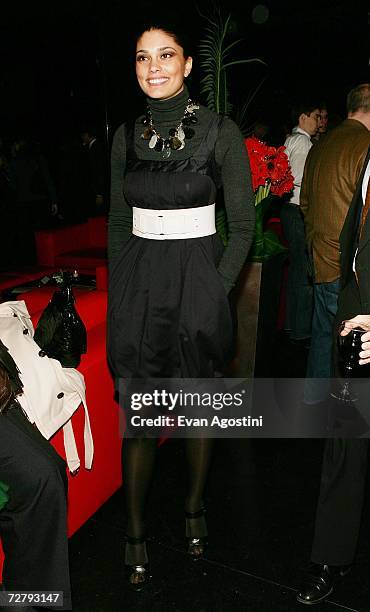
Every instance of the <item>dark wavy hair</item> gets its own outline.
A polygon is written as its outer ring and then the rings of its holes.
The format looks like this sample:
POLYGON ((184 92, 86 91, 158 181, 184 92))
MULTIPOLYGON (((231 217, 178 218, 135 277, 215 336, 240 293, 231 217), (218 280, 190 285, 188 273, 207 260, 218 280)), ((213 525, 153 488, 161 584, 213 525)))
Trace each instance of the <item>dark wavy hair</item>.
POLYGON ((134 42, 135 46, 140 37, 146 32, 152 30, 161 30, 167 34, 181 47, 182 47, 185 59, 194 55, 195 50, 194 48, 194 44, 188 35, 182 29, 175 19, 159 19, 161 18, 139 22, 136 27, 134 33, 134 42))
POLYGON ((312 100, 303 101, 293 106, 291 114, 291 118, 294 126, 298 124, 299 117, 304 114, 309 116, 314 110, 320 108, 318 101, 312 100))

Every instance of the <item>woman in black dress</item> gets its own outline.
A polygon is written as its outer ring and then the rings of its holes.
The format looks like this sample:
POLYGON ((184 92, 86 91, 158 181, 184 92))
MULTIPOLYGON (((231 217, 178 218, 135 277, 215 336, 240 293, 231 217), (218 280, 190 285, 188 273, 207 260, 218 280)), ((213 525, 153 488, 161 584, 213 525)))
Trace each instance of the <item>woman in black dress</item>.
MULTIPOLYGON (((111 166, 111 205, 109 217, 109 250, 110 272, 108 327, 108 352, 111 366, 116 378, 211 378, 231 359, 233 342, 232 325, 228 297, 248 253, 254 230, 254 202, 249 164, 242 136, 234 123, 191 101, 184 80, 192 69, 192 59, 180 37, 164 25, 151 25, 143 28, 137 39, 136 56, 136 73, 138 82, 147 99, 148 111, 132 124, 124 124, 118 128, 113 140, 111 166), (214 203, 218 188, 223 189, 229 228, 228 247, 223 251, 214 223, 214 203)), ((147 578, 144 515, 146 495, 151 478, 157 441, 152 438, 125 439, 123 445, 123 466, 128 519, 125 563, 130 567, 130 583, 140 589, 147 578)), ((212 439, 189 439, 185 440, 189 471, 189 491, 185 502, 186 528, 189 554, 196 558, 203 554, 207 533, 202 498, 211 455, 212 439)))

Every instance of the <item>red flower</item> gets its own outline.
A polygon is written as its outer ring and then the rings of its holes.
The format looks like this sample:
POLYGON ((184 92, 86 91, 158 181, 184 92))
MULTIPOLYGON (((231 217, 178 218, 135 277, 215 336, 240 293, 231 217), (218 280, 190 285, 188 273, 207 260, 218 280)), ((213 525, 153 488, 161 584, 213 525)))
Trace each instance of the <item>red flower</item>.
POLYGON ((291 173, 288 157, 285 152, 285 146, 277 147, 269 146, 254 137, 247 137, 245 142, 250 162, 252 177, 253 190, 255 191, 261 186, 269 185, 272 193, 281 197, 284 193, 287 193, 293 189, 293 177, 291 173))

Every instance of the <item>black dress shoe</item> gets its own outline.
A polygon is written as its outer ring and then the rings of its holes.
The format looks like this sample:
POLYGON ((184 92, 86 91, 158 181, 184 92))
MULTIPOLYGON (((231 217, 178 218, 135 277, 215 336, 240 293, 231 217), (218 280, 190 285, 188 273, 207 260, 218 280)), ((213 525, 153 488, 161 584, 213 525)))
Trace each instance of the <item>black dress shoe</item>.
POLYGON ((350 570, 352 566, 336 566, 322 565, 311 563, 307 569, 301 585, 298 591, 297 600, 300 603, 308 605, 313 605, 322 601, 328 597, 333 592, 334 584, 337 579, 346 575, 350 570))

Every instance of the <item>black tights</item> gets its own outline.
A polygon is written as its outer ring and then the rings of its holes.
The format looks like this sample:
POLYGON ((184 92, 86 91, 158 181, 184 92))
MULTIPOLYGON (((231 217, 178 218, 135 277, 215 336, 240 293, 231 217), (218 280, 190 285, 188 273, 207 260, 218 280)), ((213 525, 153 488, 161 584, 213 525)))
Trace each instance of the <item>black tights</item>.
MULTIPOLYGON (((145 508, 147 495, 153 472, 157 444, 157 440, 153 438, 130 438, 123 441, 122 450, 123 475, 125 490, 127 517, 127 534, 134 538, 142 538, 145 534, 145 508)), ((213 442, 211 438, 203 438, 199 439, 187 438, 185 442, 185 446, 188 469, 188 478, 189 484, 188 493, 185 503, 185 512, 197 512, 202 506, 202 498, 211 458, 213 442)))

